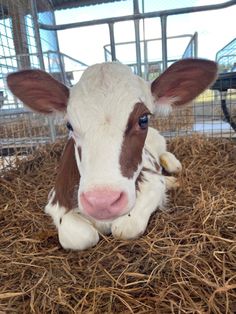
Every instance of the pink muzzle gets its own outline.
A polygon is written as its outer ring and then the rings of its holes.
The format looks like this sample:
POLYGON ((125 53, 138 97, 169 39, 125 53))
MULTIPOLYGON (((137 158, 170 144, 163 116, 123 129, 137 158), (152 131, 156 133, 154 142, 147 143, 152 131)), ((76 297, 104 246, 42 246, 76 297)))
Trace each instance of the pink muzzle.
POLYGON ((100 220, 109 220, 114 219, 122 215, 125 211, 128 203, 128 199, 127 195, 124 191, 112 190, 105 188, 97 189, 85 192, 81 194, 80 199, 83 210, 86 215, 90 216, 95 219, 100 220))

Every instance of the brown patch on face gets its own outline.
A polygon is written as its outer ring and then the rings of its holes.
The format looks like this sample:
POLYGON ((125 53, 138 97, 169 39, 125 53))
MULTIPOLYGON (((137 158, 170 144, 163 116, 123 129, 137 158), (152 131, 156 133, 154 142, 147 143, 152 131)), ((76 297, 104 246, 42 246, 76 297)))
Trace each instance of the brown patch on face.
POLYGON ((80 174, 77 165, 75 157, 74 143, 73 139, 69 139, 66 145, 61 158, 59 166, 57 170, 57 175, 55 183, 55 196, 53 200, 52 204, 56 204, 58 202, 60 206, 62 206, 69 210, 78 207, 78 197, 77 193, 79 185, 80 179, 80 174))
POLYGON ((124 134, 120 157, 120 163, 121 171, 122 175, 128 178, 132 178, 134 173, 137 169, 142 160, 142 153, 145 141, 147 134, 148 127, 144 129, 140 129, 138 122, 140 117, 146 114, 150 114, 150 112, 146 106, 142 103, 136 103, 133 110, 130 115, 126 126, 126 130, 124 134))

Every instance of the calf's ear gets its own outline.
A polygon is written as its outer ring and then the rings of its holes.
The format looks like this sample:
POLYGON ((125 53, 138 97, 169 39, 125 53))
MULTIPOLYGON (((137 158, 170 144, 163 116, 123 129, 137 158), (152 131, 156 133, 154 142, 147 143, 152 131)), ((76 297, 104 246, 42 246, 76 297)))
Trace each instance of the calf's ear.
POLYGON ((173 64, 162 74, 158 78, 152 82, 151 87, 151 91, 154 97, 155 101, 155 112, 161 112, 166 113, 170 112, 173 107, 179 107, 185 104, 187 104, 195 98, 211 85, 215 80, 217 76, 217 65, 215 62, 202 59, 185 59, 177 62, 173 64))
POLYGON ((45 72, 40 70, 25 70, 9 74, 7 78, 7 83, 9 88, 14 95, 21 100, 24 104, 32 109, 37 112, 48 114, 53 112, 60 111, 62 112, 66 110, 68 98, 69 98, 69 88, 53 78, 52 76, 45 72))

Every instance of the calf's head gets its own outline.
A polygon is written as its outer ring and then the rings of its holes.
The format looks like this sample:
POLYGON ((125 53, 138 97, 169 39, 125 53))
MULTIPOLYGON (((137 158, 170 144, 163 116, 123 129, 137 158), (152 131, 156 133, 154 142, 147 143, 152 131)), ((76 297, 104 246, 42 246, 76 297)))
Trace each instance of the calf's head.
MULTIPOLYGON (((45 72, 38 70, 27 70, 10 74, 7 79, 10 90, 29 107, 38 112, 46 114, 57 112, 65 112, 68 123, 72 136, 67 145, 62 166, 65 170, 59 184, 64 185, 58 193, 66 193, 68 182, 76 167, 77 175, 77 205, 81 212, 86 215, 98 220, 111 220, 129 212, 134 206, 136 199, 136 193, 135 184, 142 168, 144 155, 143 149, 148 129, 148 116, 163 111, 169 112, 171 107, 181 106, 191 101, 210 85, 216 79, 217 65, 211 61, 196 59, 188 59, 177 62, 171 66, 151 84, 133 74, 127 66, 117 63, 105 63, 92 66, 85 71, 80 80, 73 88, 69 89, 45 72)), ((76 205, 69 202, 68 209, 76 205)))

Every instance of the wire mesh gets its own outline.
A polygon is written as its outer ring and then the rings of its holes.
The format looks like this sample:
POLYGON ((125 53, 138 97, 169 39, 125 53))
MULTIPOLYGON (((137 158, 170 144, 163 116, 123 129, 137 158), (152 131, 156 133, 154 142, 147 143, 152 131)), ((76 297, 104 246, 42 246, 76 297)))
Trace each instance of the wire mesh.
MULTIPOLYGON (((61 136, 63 132, 66 135, 63 119, 57 117, 52 122, 45 117, 23 108, 23 104, 10 93, 7 87, 6 80, 7 74, 19 70, 33 68, 42 68, 40 61, 40 57, 46 60, 44 69, 50 72, 54 72, 58 79, 63 81, 63 77, 61 69, 60 58, 58 51, 58 43, 55 31, 41 32, 41 36, 40 45, 37 41, 36 31, 35 27, 37 23, 34 18, 31 1, 25 0, 0 0, 0 154, 2 156, 0 168, 14 162, 14 158, 19 155, 23 155, 30 152, 38 146, 46 143, 52 140, 52 133, 51 126, 53 126, 56 136, 61 136), (49 50, 57 52, 54 54, 42 53, 49 50)), ((37 4, 41 21, 50 24, 55 23, 53 10, 49 1, 44 1, 38 0, 37 4)))
MULTIPOLYGON (((0 0, 0 150, 0 154, 6 156, 26 153, 38 146, 61 136, 66 136, 67 132, 62 118, 58 117, 53 120, 41 116, 23 108, 23 106, 9 91, 6 84, 6 75, 13 71, 30 68, 41 68, 51 73, 54 77, 70 86, 74 85, 79 79, 87 64, 60 52, 56 31, 48 31, 38 28, 38 22, 55 26, 55 13, 50 0, 36 0, 37 17, 33 15, 32 0, 0 0), (37 30, 41 39, 37 40, 37 30)), ((187 108, 176 111, 168 118, 159 118, 150 122, 166 136, 171 137, 178 135, 190 135, 194 133, 203 133, 208 136, 229 137, 235 137, 235 132, 222 110, 222 98, 226 93, 220 89, 207 91, 187 108)), ((73 53, 81 51, 86 61, 100 62, 103 54, 102 47, 105 46, 105 56, 107 61, 111 60, 111 48, 106 44, 109 40, 109 32, 108 25, 97 25, 93 26, 60 32, 60 46, 65 50, 70 38, 73 43, 73 53), (73 40, 75 36, 79 45, 75 44, 73 40), (103 34, 100 36, 94 36, 94 34, 103 34)), ((160 18, 150 18, 148 23, 144 20, 140 22, 140 45, 142 62, 141 66, 142 76, 151 81, 163 72, 161 41, 155 39, 161 35, 160 18), (148 31, 155 29, 155 38, 147 36, 148 31)), ((134 39, 135 35, 133 21, 116 23, 114 29, 116 54, 120 62, 129 64, 135 73, 137 73, 136 50, 134 39)), ((172 35, 168 41, 168 66, 177 59, 189 57, 197 57, 197 34, 193 33, 184 38, 183 33, 172 35)), ((89 7, 91 18, 107 17, 123 15, 132 14, 132 0, 123 2, 123 10, 114 12, 105 8, 113 6, 118 8, 119 4, 104 4, 89 7)), ((224 67, 233 71, 235 40, 219 51, 218 58, 221 71, 224 67)), ((235 122, 236 110, 236 97, 233 84, 227 89, 226 106, 231 120, 235 122)), ((66 11, 66 15, 70 17, 68 22, 79 20, 88 20, 87 9, 84 7, 66 11)), ((159 9, 166 10, 175 7, 180 7, 179 1, 161 1, 159 9)), ((149 12, 153 10, 153 1, 143 1, 143 12, 149 12)), ((171 16, 171 29, 180 20, 180 15, 178 19, 171 16)), ((185 0, 187 6, 194 5, 194 1, 185 0)), ((58 15, 62 18, 65 14, 62 10, 58 15)), ((199 31, 197 26, 194 31, 199 31)))

